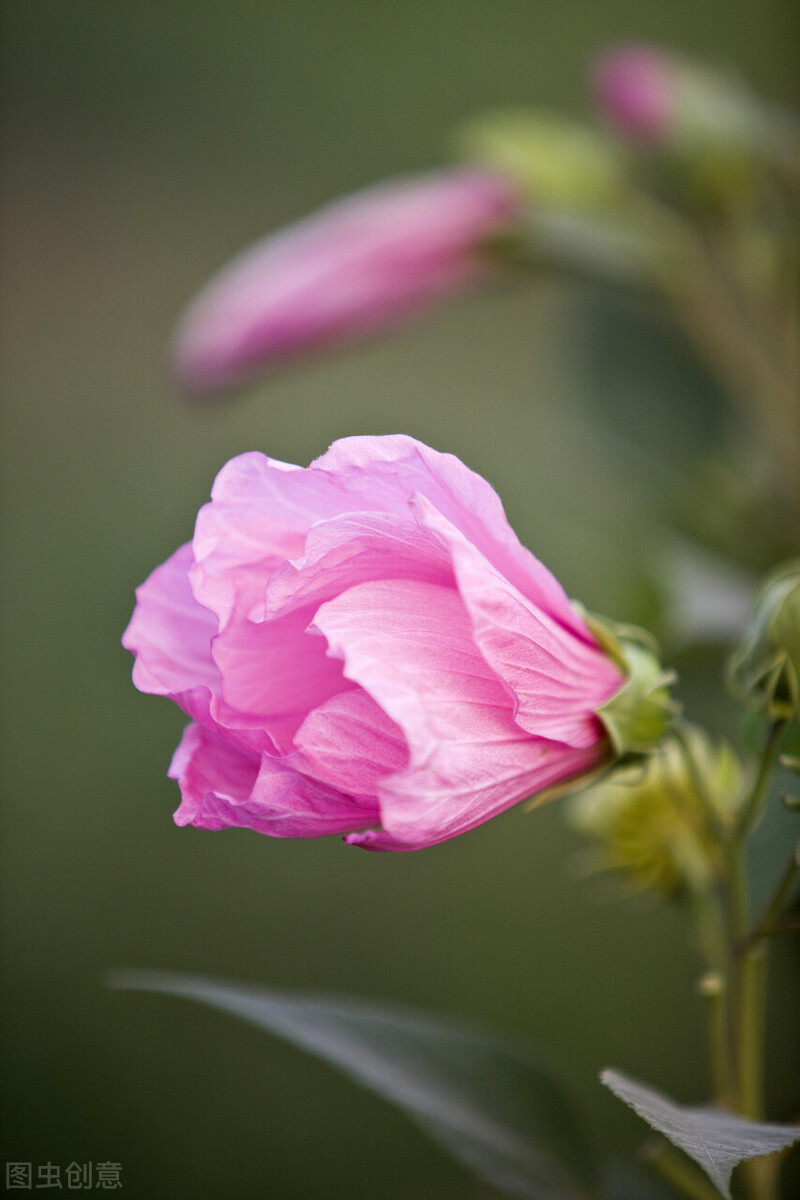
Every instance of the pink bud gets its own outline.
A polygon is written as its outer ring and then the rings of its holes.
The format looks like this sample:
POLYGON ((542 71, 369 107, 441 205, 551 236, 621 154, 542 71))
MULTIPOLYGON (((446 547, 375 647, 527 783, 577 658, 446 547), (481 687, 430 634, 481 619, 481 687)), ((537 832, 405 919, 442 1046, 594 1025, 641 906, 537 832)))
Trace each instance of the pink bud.
POLYGON ((625 137, 639 143, 658 144, 668 137, 674 109, 673 69, 669 57, 658 48, 644 44, 631 43, 615 47, 603 53, 595 63, 593 74, 593 89, 596 103, 601 115, 625 137))
POLYGON ((174 343, 174 363, 180 383, 192 390, 210 390, 237 382, 251 373, 324 345, 350 340, 397 321, 434 300, 472 285, 485 275, 488 264, 479 254, 480 243, 509 224, 517 208, 513 187, 497 175, 468 169, 433 175, 409 177, 377 185, 335 203, 246 250, 211 281, 185 313, 174 343))

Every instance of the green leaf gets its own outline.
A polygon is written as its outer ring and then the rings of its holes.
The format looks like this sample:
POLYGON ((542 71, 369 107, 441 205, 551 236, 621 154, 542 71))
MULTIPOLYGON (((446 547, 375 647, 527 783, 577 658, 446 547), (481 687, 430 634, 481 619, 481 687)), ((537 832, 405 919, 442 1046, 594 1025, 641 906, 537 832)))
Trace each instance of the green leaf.
POLYGON ((238 1016, 332 1063, 355 1080, 399 1106, 455 1158, 501 1191, 532 1200, 582 1200, 586 1195, 586 1153, 562 1094, 539 1064, 524 1049, 499 1036, 463 1022, 350 997, 262 989, 248 985, 162 972, 119 972, 110 979, 113 987, 182 996, 238 1016))
POLYGON ((730 1177, 735 1166, 743 1160, 770 1154, 788 1147, 800 1138, 800 1128, 749 1121, 714 1109, 681 1107, 662 1094, 613 1070, 606 1070, 601 1075, 601 1081, 650 1125, 697 1162, 726 1199, 730 1200, 730 1177))

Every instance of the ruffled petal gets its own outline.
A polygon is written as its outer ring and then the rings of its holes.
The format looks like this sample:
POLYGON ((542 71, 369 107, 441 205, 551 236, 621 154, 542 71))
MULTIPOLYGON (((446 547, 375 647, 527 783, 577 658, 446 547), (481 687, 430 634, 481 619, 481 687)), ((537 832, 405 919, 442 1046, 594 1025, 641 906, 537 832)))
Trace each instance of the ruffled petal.
POLYGON ((211 830, 239 827, 276 837, 312 837, 349 832, 361 828, 377 818, 377 805, 357 804, 337 791, 296 771, 290 761, 243 752, 214 733, 197 725, 189 725, 171 763, 169 775, 180 783, 182 802, 175 815, 176 823, 211 830))
POLYGON ((358 583, 381 579, 406 578, 453 585, 453 573, 449 555, 440 539, 416 524, 409 509, 403 516, 369 512, 350 513, 317 523, 309 531, 303 557, 283 564, 271 577, 266 589, 266 613, 269 618, 286 614, 303 606, 317 606, 358 583))
POLYGON ((408 851, 425 848, 465 833, 501 813, 526 798, 556 784, 594 770, 604 759, 600 746, 578 749, 540 738, 520 737, 511 725, 495 721, 491 739, 483 744, 444 743, 427 764, 398 774, 383 783, 379 791, 382 828, 352 833, 345 840, 350 844, 373 850, 408 851))
POLYGON ((347 833, 361 829, 380 819, 377 800, 356 799, 295 769, 294 759, 280 760, 264 755, 253 795, 253 811, 251 828, 271 836, 304 838, 347 833))
POLYGON ((505 688, 476 649, 464 605, 455 590, 421 582, 399 580, 360 584, 320 607, 312 626, 324 634, 332 655, 343 660, 345 676, 361 685, 402 729, 409 743, 412 765, 424 765, 442 741, 482 742, 496 710, 511 719, 512 702, 505 688))
POLYGON ((382 781, 407 767, 409 756, 408 746, 401 730, 361 687, 336 696, 311 712, 300 728, 294 740, 298 750, 293 759, 297 768, 346 794, 371 800, 377 814, 377 792, 382 781))
POLYGON ((137 590, 137 605, 122 639, 123 646, 136 655, 133 671, 133 682, 140 691, 167 696, 180 706, 195 722, 221 733, 247 750, 274 752, 275 746, 266 731, 257 727, 244 728, 236 713, 228 713, 229 722, 220 719, 217 696, 222 686, 221 675, 213 657, 212 644, 217 628, 216 616, 195 601, 187 576, 194 561, 191 544, 186 544, 156 569, 137 590))
POLYGON ((185 544, 155 570, 136 591, 136 607, 122 638, 122 645, 137 657, 132 671, 134 684, 140 691, 174 697, 198 687, 213 689, 219 685, 219 673, 211 653, 211 642, 218 629, 215 615, 197 602, 190 587, 188 573, 194 561, 191 544, 185 544))
POLYGON ((580 773, 597 762, 603 753, 596 747, 579 750, 526 734, 513 720, 512 701, 500 680, 476 649, 469 618, 459 595, 451 589, 419 582, 401 581, 358 585, 320 608, 314 623, 324 633, 332 653, 343 657, 346 676, 357 681, 401 728, 411 749, 408 767, 378 784, 383 832, 372 831, 349 840, 373 848, 413 849, 439 842, 471 828, 545 786, 580 773))
POLYGON ((516 723, 527 732, 578 747, 592 746, 604 736, 594 712, 625 683, 621 669, 595 644, 577 636, 547 612, 535 605, 494 569, 477 548, 424 497, 416 497, 415 505, 424 526, 437 534, 448 547, 451 554, 460 593, 470 617, 475 641, 480 651, 514 697, 516 723))
POLYGON ((191 724, 185 729, 180 743, 173 756, 168 772, 169 778, 179 781, 182 800, 174 818, 178 825, 192 824, 204 829, 219 830, 233 823, 228 817, 229 811, 249 798, 258 775, 261 756, 241 750, 211 731, 197 724, 191 724))
POLYGON ((360 488, 373 501, 371 506, 404 512, 412 495, 418 493, 425 497, 527 598, 580 638, 591 640, 583 621, 579 618, 560 584, 545 566, 520 542, 507 520, 500 498, 488 482, 467 467, 454 455, 440 453, 406 435, 348 437, 335 442, 326 453, 312 463, 309 470, 335 471, 350 488, 360 488))
POLYGON ((365 499, 349 492, 335 477, 323 472, 314 472, 276 461, 254 451, 232 459, 220 470, 212 490, 212 499, 198 514, 193 542, 195 563, 191 571, 191 585, 196 600, 215 613, 222 629, 234 618, 264 619, 264 590, 272 573, 283 561, 303 555, 307 531, 316 522, 344 512, 371 507, 365 499))
POLYGON ((327 655, 324 639, 306 630, 315 615, 312 608, 304 608, 278 618, 258 623, 246 620, 232 623, 214 640, 213 653, 221 674, 221 689, 212 702, 212 717, 225 726, 266 729, 281 755, 291 752, 293 736, 309 713, 337 693, 356 686, 344 677, 341 663, 327 655))

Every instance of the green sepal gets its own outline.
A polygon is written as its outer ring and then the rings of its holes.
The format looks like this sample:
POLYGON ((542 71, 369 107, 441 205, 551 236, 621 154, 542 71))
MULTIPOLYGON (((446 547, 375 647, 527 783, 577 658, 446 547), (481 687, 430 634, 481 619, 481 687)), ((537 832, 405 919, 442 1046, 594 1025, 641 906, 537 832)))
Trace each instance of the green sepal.
POLYGON ((648 632, 635 626, 614 623, 592 614, 584 614, 588 627, 600 645, 619 666, 627 678, 623 687, 595 712, 606 731, 617 759, 649 754, 657 748, 679 711, 679 707, 668 690, 678 677, 673 670, 665 670, 661 664, 659 644, 648 632))
POLYGON ((645 757, 656 751, 680 709, 667 690, 677 677, 673 670, 664 670, 660 663, 660 649, 653 635, 636 626, 616 623, 589 613, 576 601, 572 605, 580 614, 601 647, 625 674, 626 681, 622 688, 596 712, 608 735, 609 753, 599 765, 578 778, 564 781, 538 792, 524 804, 526 812, 554 800, 582 792, 611 778, 619 768, 643 764, 645 757))

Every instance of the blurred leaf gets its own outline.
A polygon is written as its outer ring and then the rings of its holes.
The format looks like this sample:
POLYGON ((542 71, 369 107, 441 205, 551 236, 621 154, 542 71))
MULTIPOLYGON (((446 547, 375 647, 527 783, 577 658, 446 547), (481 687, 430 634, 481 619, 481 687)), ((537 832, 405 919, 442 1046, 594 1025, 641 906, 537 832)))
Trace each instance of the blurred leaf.
POLYGON ((707 1108, 688 1108, 677 1105, 660 1093, 613 1070, 605 1070, 600 1080, 654 1128, 698 1163, 726 1199, 730 1200, 730 1177, 735 1165, 744 1160, 769 1154, 788 1147, 800 1138, 800 1128, 748 1121, 720 1111, 707 1108))
POLYGON ((534 1200, 577 1200, 586 1196, 587 1154, 575 1127, 573 1117, 557 1086, 523 1048, 462 1022, 343 996, 284 992, 178 974, 155 972, 118 972, 111 979, 114 987, 183 996, 236 1015, 334 1064, 355 1080, 403 1108, 429 1135, 456 1158, 501 1191, 534 1200))

